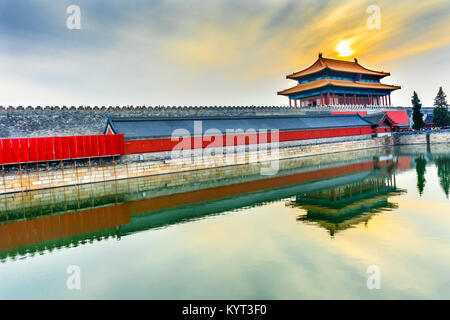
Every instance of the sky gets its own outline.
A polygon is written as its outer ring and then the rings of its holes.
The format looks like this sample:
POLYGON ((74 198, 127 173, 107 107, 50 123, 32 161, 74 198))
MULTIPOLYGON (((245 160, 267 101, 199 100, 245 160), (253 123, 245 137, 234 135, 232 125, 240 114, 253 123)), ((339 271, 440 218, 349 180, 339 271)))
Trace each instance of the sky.
POLYGON ((294 86, 295 82, 284 77, 288 74, 306 68, 315 62, 320 51, 324 57, 352 60, 356 56, 360 64, 371 69, 390 72, 391 76, 382 79, 383 83, 399 85, 403 88, 391 94, 393 105, 410 106, 413 90, 417 91, 424 107, 431 107, 440 85, 450 98, 450 0, 363 1, 289 0, 170 0, 166 1, 80 0, 65 1, 37 0, 0 0, 0 106, 87 105, 148 105, 187 106, 288 105, 288 98, 276 95, 278 91, 294 86), (66 23, 71 16, 66 10, 69 5, 79 5, 81 29, 68 29, 66 23), (369 28, 367 22, 373 14, 366 9, 375 5, 380 9, 380 29, 369 28), (347 40, 353 54, 341 58, 336 47, 347 40))

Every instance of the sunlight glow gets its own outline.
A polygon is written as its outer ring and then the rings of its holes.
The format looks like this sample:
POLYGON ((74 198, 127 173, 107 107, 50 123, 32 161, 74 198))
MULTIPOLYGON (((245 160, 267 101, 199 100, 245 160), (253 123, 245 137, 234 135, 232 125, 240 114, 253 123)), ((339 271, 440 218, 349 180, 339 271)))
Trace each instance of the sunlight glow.
POLYGON ((344 57, 352 55, 354 52, 350 47, 351 42, 349 41, 342 41, 337 45, 336 49, 339 53, 339 56, 344 57))

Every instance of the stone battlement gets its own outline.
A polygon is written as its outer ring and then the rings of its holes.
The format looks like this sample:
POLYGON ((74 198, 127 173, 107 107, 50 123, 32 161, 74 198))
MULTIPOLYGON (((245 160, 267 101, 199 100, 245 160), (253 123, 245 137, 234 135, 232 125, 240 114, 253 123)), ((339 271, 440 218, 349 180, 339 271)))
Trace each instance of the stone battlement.
MULTIPOLYGON (((369 112, 377 112, 381 108, 375 107, 349 106, 313 107, 263 106, 147 106, 143 105, 139 106, 128 105, 126 106, 77 106, 48 106, 6 107, 0 106, 0 138, 38 137, 53 136, 84 135, 90 135, 103 134, 108 117, 174 117, 203 116, 230 116, 263 115, 304 115, 310 113, 329 113, 333 111, 367 110, 369 112)), ((410 108, 398 107, 383 108, 383 110, 404 110, 410 108)))
POLYGON ((22 111, 89 111, 110 112, 143 111, 166 110, 170 112, 178 110, 193 111, 224 110, 258 110, 265 111, 278 110, 295 111, 299 110, 304 111, 310 111, 317 112, 331 110, 329 111, 342 110, 377 110, 381 109, 398 110, 408 110, 412 107, 394 106, 383 106, 343 105, 316 107, 301 107, 279 106, 258 106, 254 105, 246 106, 166 106, 154 106, 140 105, 136 106, 132 105, 116 106, 64 106, 20 106, 7 106, 7 107, 0 105, 0 112, 5 111, 11 112, 22 111))

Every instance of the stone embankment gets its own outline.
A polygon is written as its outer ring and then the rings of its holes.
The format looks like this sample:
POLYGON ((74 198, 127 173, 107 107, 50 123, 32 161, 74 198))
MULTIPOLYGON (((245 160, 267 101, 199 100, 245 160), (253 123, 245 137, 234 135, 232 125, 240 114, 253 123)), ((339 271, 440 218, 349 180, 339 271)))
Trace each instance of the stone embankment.
POLYGON ((450 143, 450 129, 443 130, 436 130, 415 132, 400 132, 394 134, 394 144, 397 145, 424 144, 428 143, 432 144, 437 143, 450 143))
POLYGON ((0 193, 5 193, 29 191, 41 189, 53 188, 140 177, 161 175, 170 173, 190 171, 214 168, 256 164, 266 168, 263 174, 271 175, 277 173, 280 160, 357 150, 390 146, 394 143, 392 137, 383 137, 332 143, 313 144, 269 150, 251 151, 240 153, 217 155, 207 155, 200 158, 195 157, 137 162, 120 161, 120 163, 113 161, 106 165, 100 162, 97 166, 87 165, 85 160, 82 166, 72 165, 68 168, 62 168, 55 164, 52 169, 41 168, 37 171, 31 166, 22 166, 14 172, 4 173, 0 183, 0 193))

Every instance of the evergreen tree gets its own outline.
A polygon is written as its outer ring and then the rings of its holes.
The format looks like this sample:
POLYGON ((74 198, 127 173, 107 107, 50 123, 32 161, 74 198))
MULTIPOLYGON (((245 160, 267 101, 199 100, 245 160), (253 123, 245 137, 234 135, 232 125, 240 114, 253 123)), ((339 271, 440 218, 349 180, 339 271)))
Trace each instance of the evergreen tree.
POLYGON ((426 160, 423 156, 421 156, 415 159, 416 165, 417 181, 417 185, 419 192, 420 196, 422 195, 424 188, 426 180, 425 178, 426 166, 427 161, 426 160))
POLYGON ((414 90, 413 94, 411 102, 412 102, 413 110, 413 128, 417 130, 422 129, 425 125, 425 124, 423 120, 423 114, 421 111, 422 104, 421 103, 416 92, 414 90))
POLYGON ((448 104, 446 101, 446 95, 443 90, 442 87, 440 87, 437 95, 435 98, 434 105, 435 107, 448 108, 448 104))
POLYGON ((448 109, 448 105, 446 101, 446 95, 443 91, 442 87, 440 87, 437 95, 434 102, 434 113, 433 111, 434 116, 433 123, 437 126, 441 127, 450 125, 450 117, 448 109))
POLYGON ((448 199, 449 194, 450 184, 450 158, 448 157, 440 157, 436 159, 436 161, 437 171, 440 182, 440 184, 444 191, 448 199))

